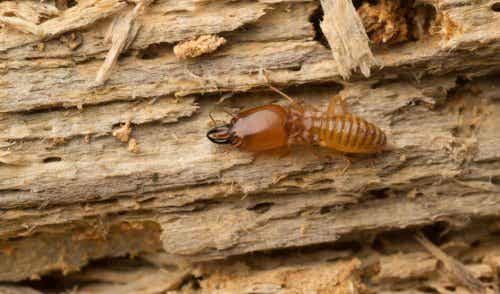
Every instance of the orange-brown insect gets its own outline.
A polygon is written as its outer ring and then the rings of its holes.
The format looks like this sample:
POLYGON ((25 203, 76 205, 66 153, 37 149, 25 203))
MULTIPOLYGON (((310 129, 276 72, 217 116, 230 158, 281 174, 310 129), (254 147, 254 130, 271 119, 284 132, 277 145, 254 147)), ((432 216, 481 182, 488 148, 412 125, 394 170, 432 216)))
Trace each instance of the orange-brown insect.
POLYGON ((387 145, 386 135, 380 128, 349 112, 343 100, 336 95, 331 99, 326 112, 320 111, 309 105, 298 103, 290 97, 274 87, 270 86, 270 88, 287 98, 292 103, 287 107, 271 104, 249 109, 238 114, 227 124, 215 127, 207 132, 207 137, 213 142, 219 144, 230 144, 244 151, 259 152, 282 148, 287 148, 291 145, 296 144, 317 145, 345 153, 369 154, 384 151, 387 145))

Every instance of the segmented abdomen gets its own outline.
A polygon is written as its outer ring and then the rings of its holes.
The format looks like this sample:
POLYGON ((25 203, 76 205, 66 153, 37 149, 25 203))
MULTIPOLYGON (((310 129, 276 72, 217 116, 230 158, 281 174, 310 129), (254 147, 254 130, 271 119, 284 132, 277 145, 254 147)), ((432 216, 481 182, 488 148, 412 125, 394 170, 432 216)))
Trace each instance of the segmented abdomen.
POLYGON ((312 124, 308 134, 311 141, 325 147, 348 153, 375 153, 383 150, 386 144, 386 136, 381 129, 361 118, 351 114, 346 114, 341 116, 328 117, 324 115, 319 115, 312 118, 312 124))

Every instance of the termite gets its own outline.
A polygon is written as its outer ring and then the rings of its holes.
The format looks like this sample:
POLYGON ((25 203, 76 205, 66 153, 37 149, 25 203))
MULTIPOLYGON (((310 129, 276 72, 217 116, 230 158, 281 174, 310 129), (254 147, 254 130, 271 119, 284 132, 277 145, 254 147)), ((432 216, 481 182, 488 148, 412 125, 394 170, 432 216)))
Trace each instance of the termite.
POLYGON ((334 96, 330 99, 327 111, 320 111, 313 106, 297 102, 291 97, 274 87, 269 85, 270 88, 290 101, 289 105, 285 107, 273 104, 264 105, 243 111, 233 117, 230 122, 210 129, 207 133, 208 139, 214 143, 221 144, 230 144, 242 150, 257 153, 284 148, 288 149, 293 144, 318 145, 343 154, 372 154, 381 152, 387 149, 387 139, 385 134, 380 128, 360 117, 350 113, 344 100, 339 96, 334 96))

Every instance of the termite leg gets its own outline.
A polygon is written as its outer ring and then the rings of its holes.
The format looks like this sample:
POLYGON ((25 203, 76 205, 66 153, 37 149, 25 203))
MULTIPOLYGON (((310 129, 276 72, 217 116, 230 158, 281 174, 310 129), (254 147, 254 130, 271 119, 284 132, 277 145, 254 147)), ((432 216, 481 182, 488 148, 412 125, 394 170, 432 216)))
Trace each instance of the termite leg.
POLYGON ((344 154, 340 153, 341 154, 335 153, 334 154, 325 156, 327 159, 327 163, 333 163, 333 156, 338 156, 342 157, 343 161, 345 162, 345 166, 342 170, 341 175, 344 175, 351 166, 352 164, 351 160, 344 154))
POLYGON ((278 158, 283 158, 289 155, 291 152, 290 148, 287 146, 282 148, 281 148, 276 151, 278 156, 280 157, 278 158))
POLYGON ((308 147, 312 152, 318 159, 320 161, 325 164, 331 164, 334 162, 333 157, 334 156, 320 154, 315 147, 316 146, 307 145, 308 147))
POLYGON ((267 156, 274 156, 280 158, 280 159, 285 157, 291 153, 289 146, 285 146, 276 149, 264 151, 256 152, 254 154, 255 158, 262 155, 267 156))
POLYGON ((284 97, 290 101, 290 103, 294 104, 298 103, 294 99, 286 94, 275 87, 269 84, 268 86, 270 89, 284 97))
POLYGON ((327 115, 331 117, 334 116, 340 116, 349 113, 349 110, 347 105, 344 99, 339 95, 336 95, 331 98, 329 102, 327 111, 327 115))
POLYGON ((346 163, 346 165, 342 171, 342 173, 340 174, 344 175, 351 166, 352 165, 351 161, 347 156, 343 155, 342 156, 343 158, 346 163))

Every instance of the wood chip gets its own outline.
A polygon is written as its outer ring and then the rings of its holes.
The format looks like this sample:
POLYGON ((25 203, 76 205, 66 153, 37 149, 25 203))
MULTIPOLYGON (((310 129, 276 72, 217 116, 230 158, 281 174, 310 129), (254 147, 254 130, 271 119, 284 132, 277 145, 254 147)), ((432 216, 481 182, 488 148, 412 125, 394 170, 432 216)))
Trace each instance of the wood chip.
POLYGON ((348 79, 353 71, 359 68, 362 74, 366 77, 370 77, 370 68, 377 63, 369 47, 369 40, 362 22, 351 1, 349 0, 321 0, 321 4, 323 8, 324 14, 323 21, 319 24, 330 46, 333 57, 337 64, 337 68, 340 74, 344 79, 348 79))
POLYGON ((139 13, 148 5, 153 1, 151 0, 145 0, 138 3, 133 10, 125 14, 116 17, 111 25, 106 38, 107 40, 111 40, 112 45, 106 56, 104 63, 100 67, 96 77, 94 86, 99 86, 105 83, 109 77, 113 68, 116 63, 119 56, 132 42, 135 38, 139 30, 139 26, 135 21, 139 13))

